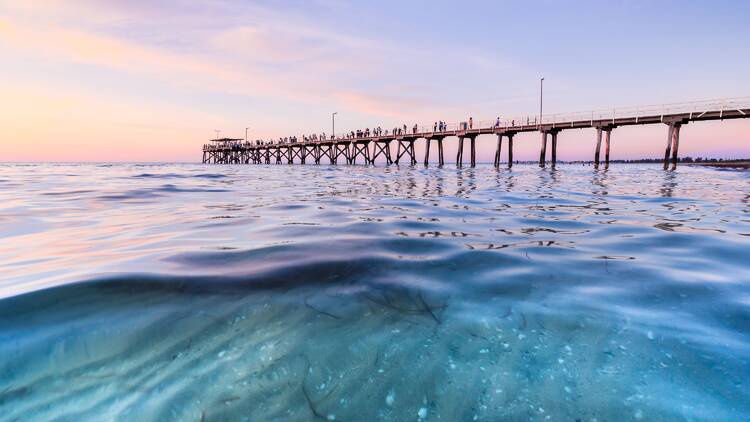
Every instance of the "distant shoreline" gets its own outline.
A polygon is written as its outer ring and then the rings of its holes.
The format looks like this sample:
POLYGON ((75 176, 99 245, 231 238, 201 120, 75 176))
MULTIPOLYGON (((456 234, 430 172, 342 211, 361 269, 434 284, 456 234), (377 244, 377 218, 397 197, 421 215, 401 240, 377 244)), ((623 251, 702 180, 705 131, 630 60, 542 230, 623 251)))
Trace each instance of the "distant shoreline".
POLYGON ((715 162, 693 163, 689 163, 690 165, 703 166, 727 168, 750 169, 750 160, 745 161, 741 161, 719 162, 715 162))
MULTIPOLYGON (((107 166, 116 165, 139 165, 148 166, 157 165, 202 164, 199 162, 192 162, 188 161, 180 162, 110 162, 82 161, 78 162, 50 161, 28 162, 0 161, 0 165, 39 165, 43 164, 62 165, 103 165, 107 166)), ((744 159, 703 159, 697 162, 695 161, 679 160, 678 165, 685 165, 723 168, 750 169, 750 158, 744 159)), ((662 165, 663 159, 640 159, 638 160, 611 160, 609 165, 630 164, 647 164, 662 165)), ((594 165, 594 161, 558 161, 557 165, 594 165)), ((534 160, 515 160, 513 165, 538 165, 538 161, 534 160)), ((491 165, 492 162, 477 161, 477 164, 491 165)), ((604 162, 599 164, 604 167, 604 162)))

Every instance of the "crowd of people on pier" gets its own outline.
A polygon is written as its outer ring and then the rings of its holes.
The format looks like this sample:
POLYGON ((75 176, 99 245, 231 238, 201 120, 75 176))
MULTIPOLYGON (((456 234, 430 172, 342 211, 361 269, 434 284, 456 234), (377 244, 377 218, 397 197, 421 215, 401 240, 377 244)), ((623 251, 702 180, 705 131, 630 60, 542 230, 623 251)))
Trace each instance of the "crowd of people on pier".
MULTIPOLYGON (((380 127, 361 129, 350 131, 342 136, 336 137, 332 134, 328 139, 325 133, 305 135, 301 137, 303 143, 314 143, 331 140, 351 140, 374 137, 415 135, 420 133, 420 128, 417 123, 410 127, 405 124, 402 126, 384 130, 380 127)), ((228 140, 219 142, 215 144, 210 144, 204 145, 204 151, 227 150, 241 149, 253 146, 268 146, 291 145, 300 142, 296 136, 289 136, 276 139, 258 139, 253 142, 237 140, 228 140)), ((434 122, 431 129, 433 133, 448 132, 448 124, 442 120, 434 122)), ((466 121, 460 123, 458 127, 461 130, 468 130, 473 129, 474 122, 473 117, 469 117, 466 121)), ((494 124, 495 129, 502 126, 501 119, 499 115, 494 124)), ((422 128, 422 132, 428 132, 430 128, 422 128)), ((515 120, 512 120, 510 125, 515 126, 515 120)))

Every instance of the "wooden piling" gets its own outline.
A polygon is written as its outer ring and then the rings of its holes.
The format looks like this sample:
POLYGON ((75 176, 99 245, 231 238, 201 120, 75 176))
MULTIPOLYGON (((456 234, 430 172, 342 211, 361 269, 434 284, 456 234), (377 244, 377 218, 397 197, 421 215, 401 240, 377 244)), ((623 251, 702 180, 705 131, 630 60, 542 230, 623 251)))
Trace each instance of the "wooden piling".
POLYGON ((384 140, 386 141, 373 142, 373 153, 369 163, 373 164, 378 157, 378 156, 383 155, 386 160, 386 165, 391 165, 393 162, 391 158, 390 147, 390 140, 384 140))
POLYGON ((444 164, 444 155, 443 142, 443 138, 438 138, 438 154, 439 166, 443 166, 444 164))
POLYGON ((553 167, 556 166, 557 158, 557 143, 558 131, 552 131, 551 135, 552 157, 551 158, 553 167))
POLYGON ((365 164, 370 164, 369 141, 364 141, 366 142, 354 143, 352 145, 351 161, 350 159, 351 164, 356 164, 356 158, 361 155, 363 158, 365 164))
POLYGON ((669 160, 671 149, 671 145, 673 141, 673 135, 675 127, 674 123, 670 123, 669 125, 668 132, 668 140, 666 148, 664 160, 663 165, 664 170, 668 169, 669 160))
POLYGON ((401 157, 405 155, 409 155, 410 161, 410 165, 416 165, 417 161, 414 146, 415 139, 404 140, 404 139, 397 140, 398 144, 398 150, 395 162, 399 164, 401 157))
POLYGON ((680 131, 681 125, 679 124, 675 124, 672 137, 673 142, 672 145, 672 170, 676 169, 678 157, 679 139, 680 135, 680 131))
POLYGON ((462 166, 462 158, 464 142, 464 137, 459 137, 459 141, 457 154, 456 163, 457 166, 460 167, 462 166))
POLYGON ((471 167, 475 167, 476 165, 476 147, 475 142, 476 140, 476 136, 472 136, 471 138, 470 136, 471 162, 471 167))
MULTIPOLYGON (((350 146, 345 143, 334 143, 331 148, 332 148, 332 164, 337 164, 339 157, 343 156, 346 164, 353 164, 353 158, 350 152, 350 146)), ((353 144, 351 148, 356 148, 353 144)))
POLYGON ((514 135, 515 134, 511 133, 507 135, 508 137, 508 168, 511 168, 513 164, 513 139, 514 135))
POLYGON ((503 134, 497 134, 497 145, 495 154, 494 159, 494 167, 499 167, 502 141, 503 134))
POLYGON ((600 153, 602 137, 602 130, 601 126, 596 128, 597 132, 597 137, 595 151, 594 163, 594 167, 597 168, 599 167, 600 157, 600 153))
POLYGON ((609 167, 610 155, 610 146, 611 134, 612 128, 608 128, 606 131, 605 136, 605 169, 609 167))
POLYGON ((427 166, 428 166, 429 162, 430 150, 431 139, 427 137, 426 142, 426 147, 425 152, 424 165, 427 166))

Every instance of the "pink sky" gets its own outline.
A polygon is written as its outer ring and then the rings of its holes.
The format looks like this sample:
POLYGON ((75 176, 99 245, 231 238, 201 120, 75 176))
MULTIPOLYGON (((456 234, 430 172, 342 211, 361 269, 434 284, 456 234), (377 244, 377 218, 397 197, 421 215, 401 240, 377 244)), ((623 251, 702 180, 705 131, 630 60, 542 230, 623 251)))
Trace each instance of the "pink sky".
MULTIPOLYGON (((536 114, 539 74, 546 77, 545 110, 550 113, 750 95, 750 85, 731 68, 746 68, 747 58, 737 58, 728 44, 726 56, 712 56, 712 66, 705 66, 699 43, 679 56, 665 55, 663 61, 647 50, 614 58, 622 63, 593 72, 602 57, 571 57, 549 42, 538 47, 548 58, 540 62, 537 54, 528 54, 529 46, 517 46, 511 33, 490 25, 473 25, 466 15, 467 34, 440 32, 411 20, 425 11, 408 9, 390 22, 386 11, 322 0, 305 5, 283 2, 273 4, 220 1, 210 7, 173 2, 116 2, 101 0, 26 2, 0 0, 0 50, 4 76, 0 81, 3 98, 0 113, 0 161, 198 161, 201 145, 219 129, 227 136, 244 137, 244 127, 251 126, 251 139, 330 132, 330 113, 336 110, 338 131, 378 126, 389 128, 403 124, 431 124, 435 119, 457 122, 471 115, 476 120, 493 120, 496 115, 536 114), (343 25, 353 15, 382 13, 379 30, 343 25), (661 80, 656 83, 646 76, 651 72, 661 80)), ((750 157, 750 120, 689 124, 682 131, 681 156, 750 157)), ((666 140, 666 126, 617 128, 613 134, 612 159, 661 156, 666 140)), ((559 158, 565 160, 592 158, 595 133, 588 131, 566 131, 560 135, 559 158)), ((539 146, 538 133, 518 136, 516 157, 521 160, 536 158, 539 146)), ((491 161, 495 141, 492 137, 480 138, 479 160, 491 161)), ((633 23, 653 37, 664 36, 648 19, 633 23)), ((729 20, 713 31, 748 31, 729 20)), ((633 11, 611 7, 625 19, 645 19, 633 11)), ((562 34, 556 43, 578 45, 581 41, 562 34)), ((613 36, 609 43, 613 48, 629 41, 613 36)), ((439 3, 434 20, 443 19, 439 3)), ((676 35, 701 37, 701 33, 676 35)), ((690 20, 690 7, 683 19, 690 20)))

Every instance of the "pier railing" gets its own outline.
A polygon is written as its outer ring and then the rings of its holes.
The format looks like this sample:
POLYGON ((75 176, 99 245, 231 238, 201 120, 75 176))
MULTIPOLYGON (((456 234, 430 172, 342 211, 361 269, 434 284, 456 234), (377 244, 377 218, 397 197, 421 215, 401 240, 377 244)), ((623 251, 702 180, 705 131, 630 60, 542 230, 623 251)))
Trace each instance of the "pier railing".
POLYGON ((710 112, 746 109, 750 108, 750 97, 731 98, 653 105, 630 107, 622 107, 605 110, 597 110, 585 112, 554 114, 543 117, 542 124, 552 124, 575 121, 598 120, 637 119, 643 117, 662 116, 680 114, 689 114, 693 117, 702 113, 710 112))
MULTIPOLYGON (((691 118, 698 117, 707 112, 740 111, 750 109, 750 97, 727 98, 653 105, 623 107, 575 112, 544 114, 540 122, 539 115, 528 114, 510 117, 506 117, 501 114, 500 122, 493 120, 484 120, 474 121, 470 126, 468 121, 443 124, 443 130, 436 130, 435 124, 418 124, 416 128, 412 125, 397 127, 403 134, 447 132, 452 132, 467 129, 489 129, 497 127, 506 128, 565 124, 563 123, 594 121, 598 122, 610 120, 635 119, 636 124, 639 118, 683 114, 689 114, 691 118)), ((383 128, 383 134, 393 135, 393 128, 383 128)), ((273 141, 264 145, 283 145, 290 144, 273 141)), ((347 139, 347 135, 339 135, 335 139, 347 139)), ((317 141, 306 141, 309 143, 324 142, 319 138, 317 141)), ((302 142, 301 135, 296 142, 302 142)))
MULTIPOLYGON (((538 114, 534 115, 530 114, 507 117, 502 116, 499 123, 495 120, 486 120, 474 121, 470 128, 475 129, 487 129, 496 127, 507 128, 534 125, 551 125, 574 122, 611 120, 615 121, 619 119, 638 119, 644 117, 663 116, 679 114, 690 114, 690 117, 697 116, 707 112, 746 110, 750 108, 750 97, 728 98, 641 106, 619 107, 604 109, 574 112, 544 114, 540 123, 538 114)), ((468 121, 446 124, 445 131, 452 131, 461 130, 468 126, 468 121)), ((434 132, 434 124, 432 125, 419 125, 418 132, 423 133, 434 132)), ((413 126, 408 128, 408 133, 413 133, 413 126)))

